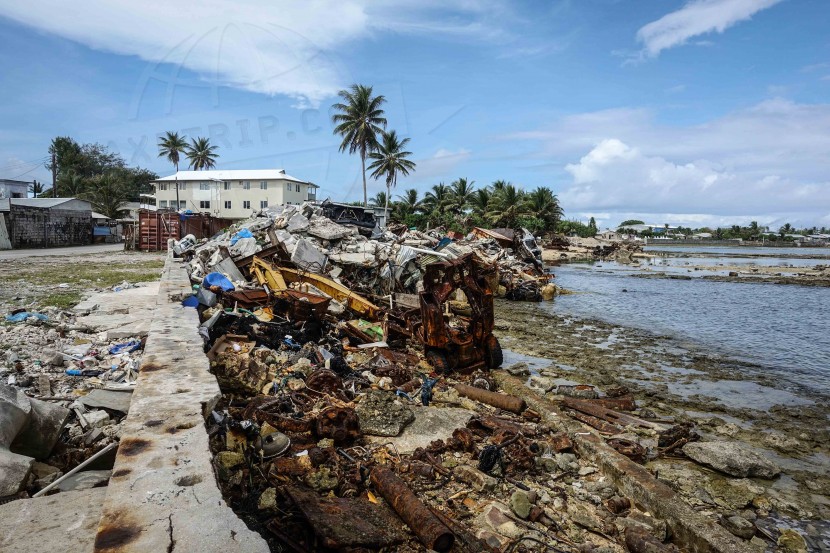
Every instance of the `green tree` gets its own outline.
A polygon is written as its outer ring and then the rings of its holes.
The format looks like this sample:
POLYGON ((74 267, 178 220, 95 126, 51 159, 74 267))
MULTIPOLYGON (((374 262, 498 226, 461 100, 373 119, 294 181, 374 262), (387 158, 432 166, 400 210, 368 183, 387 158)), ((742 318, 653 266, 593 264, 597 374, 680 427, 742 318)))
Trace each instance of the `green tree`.
POLYGON ((415 163, 407 158, 413 154, 404 149, 410 140, 409 138, 399 139, 395 131, 382 132, 382 140, 376 151, 369 153, 369 157, 374 160, 369 166, 372 171, 372 177, 377 179, 384 175, 386 183, 387 191, 384 197, 384 208, 388 210, 388 201, 391 194, 391 189, 396 186, 398 175, 408 176, 410 171, 414 171, 415 163))
POLYGON ((555 230, 564 213, 559 203, 557 196, 547 187, 539 187, 527 195, 530 210, 541 223, 541 228, 534 230, 534 232, 538 232, 545 231, 549 232, 555 230))
POLYGON ((364 206, 368 205, 366 177, 366 158, 369 153, 375 151, 378 147, 377 135, 385 129, 387 123, 382 106, 386 100, 382 95, 374 96, 372 86, 353 84, 349 90, 342 90, 337 94, 344 100, 331 106, 339 112, 332 115, 332 120, 335 125, 334 134, 342 136, 342 141, 339 148, 341 152, 348 150, 349 154, 360 153, 363 182, 364 206))
POLYGON ((467 208, 474 194, 474 181, 470 181, 466 178, 458 178, 450 184, 450 197, 448 203, 448 208, 456 215, 462 214, 467 208))
POLYGON ((369 205, 378 207, 387 205, 388 198, 386 192, 379 191, 375 196, 369 199, 369 205))
POLYGON ((490 203, 490 209, 488 213, 488 217, 494 226, 498 227, 515 228, 519 218, 531 214, 528 208, 527 198, 525 192, 509 183, 502 188, 494 193, 490 203))
POLYGON ((640 220, 626 220, 619 224, 617 228, 644 224, 644 222, 640 220))
POLYGON ((111 218, 119 218, 123 215, 124 209, 124 205, 128 200, 129 191, 125 183, 116 172, 109 172, 96 176, 90 179, 86 188, 81 197, 91 202, 94 210, 103 214, 111 218))
POLYGON ((489 187, 484 187, 475 191, 469 201, 469 203, 472 209, 473 218, 483 224, 485 224, 486 219, 492 197, 492 193, 489 187))
POLYGON ((214 168, 219 154, 216 154, 217 146, 211 145, 209 139, 204 137, 199 137, 191 139, 191 143, 187 146, 186 155, 188 159, 190 167, 195 170, 205 170, 214 168))
POLYGON ((85 191, 87 180, 72 168, 66 171, 59 173, 56 185, 56 197, 74 197, 80 195, 85 191))
POLYGON ((186 154, 188 148, 187 137, 176 132, 167 131, 164 136, 159 138, 158 145, 159 152, 158 157, 163 157, 173 164, 175 169, 176 177, 175 187, 176 191, 176 204, 177 210, 180 206, 179 193, 179 189, 177 181, 177 175, 179 168, 179 163, 183 154, 186 154))
POLYGON ((433 186, 431 190, 426 193, 421 203, 421 210, 425 213, 427 223, 434 226, 445 222, 444 213, 451 198, 451 189, 442 182, 433 186))

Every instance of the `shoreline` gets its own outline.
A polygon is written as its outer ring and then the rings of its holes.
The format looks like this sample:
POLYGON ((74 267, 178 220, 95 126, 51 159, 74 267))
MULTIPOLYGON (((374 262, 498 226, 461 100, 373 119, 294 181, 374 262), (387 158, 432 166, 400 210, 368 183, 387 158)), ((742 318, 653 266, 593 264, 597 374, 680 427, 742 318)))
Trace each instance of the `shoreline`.
MULTIPOLYGON (((701 435, 746 442, 781 465, 784 474, 777 480, 756 482, 770 499, 776 511, 797 520, 830 519, 830 441, 828 395, 801 386, 785 389, 774 375, 763 374, 763 367, 711 352, 668 336, 659 336, 641 329, 548 312, 537 305, 499 301, 496 305, 496 331, 505 349, 520 355, 507 357, 509 361, 531 361, 542 382, 591 384, 602 390, 624 385, 632 391, 640 408, 649 410, 659 417, 678 422, 693 422, 701 435)), ((708 471, 692 464, 683 468, 701 475, 708 471)), ((659 470, 661 460, 651 469, 659 470)))

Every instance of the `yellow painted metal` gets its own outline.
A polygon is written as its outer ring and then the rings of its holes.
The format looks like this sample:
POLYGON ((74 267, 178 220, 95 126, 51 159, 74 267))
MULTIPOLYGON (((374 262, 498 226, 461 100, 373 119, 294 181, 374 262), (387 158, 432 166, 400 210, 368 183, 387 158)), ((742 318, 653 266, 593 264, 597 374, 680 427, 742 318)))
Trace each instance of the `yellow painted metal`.
POLYGON ((381 308, 375 305, 365 298, 353 292, 346 287, 324 276, 295 269, 275 266, 255 256, 251 264, 251 269, 259 282, 268 286, 272 293, 276 293, 286 290, 288 284, 297 283, 309 283, 346 306, 350 309, 371 320, 377 320, 381 313, 381 308))

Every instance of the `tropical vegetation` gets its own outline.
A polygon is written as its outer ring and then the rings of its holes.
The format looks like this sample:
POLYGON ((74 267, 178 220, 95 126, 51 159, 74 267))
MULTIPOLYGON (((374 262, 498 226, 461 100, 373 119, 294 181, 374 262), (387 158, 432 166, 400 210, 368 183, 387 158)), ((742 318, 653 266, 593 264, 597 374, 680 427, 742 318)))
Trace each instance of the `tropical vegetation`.
POLYGON ((491 228, 508 228, 525 227, 535 233, 549 233, 558 231, 562 223, 563 211, 555 194, 548 187, 539 187, 529 192, 507 181, 495 181, 490 185, 477 188, 474 181, 464 178, 458 178, 449 184, 441 183, 435 184, 421 197, 416 189, 408 189, 392 203, 390 219, 395 222, 422 229, 442 226, 449 230, 464 232, 475 226, 491 228))
POLYGON ((101 144, 95 143, 82 144, 69 137, 55 137, 49 145, 49 153, 54 162, 50 160, 45 166, 56 174, 54 187, 46 189, 41 183, 33 183, 29 190, 37 197, 79 197, 91 202, 95 210, 109 217, 117 218, 123 214, 123 205, 130 201, 138 201, 141 193, 147 193, 151 191, 150 183, 159 177, 154 172, 138 167, 129 167, 123 157, 101 144))

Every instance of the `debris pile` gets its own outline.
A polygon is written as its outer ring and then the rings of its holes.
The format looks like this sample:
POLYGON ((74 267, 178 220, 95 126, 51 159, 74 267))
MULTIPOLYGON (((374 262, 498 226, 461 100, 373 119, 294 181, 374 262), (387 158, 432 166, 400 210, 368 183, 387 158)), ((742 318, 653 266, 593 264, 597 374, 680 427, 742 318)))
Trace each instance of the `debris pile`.
MULTIPOLYGON (((207 421, 215 469, 223 494, 236 513, 269 540, 273 550, 524 551, 546 548, 559 551, 621 550, 630 541, 630 551, 672 551, 665 523, 637 510, 626 498, 616 497, 613 484, 575 451, 570 436, 546 423, 520 397, 500 392, 489 371, 502 365, 502 350, 494 333, 493 297, 509 272, 510 291, 524 290, 524 282, 542 283, 534 260, 515 257, 492 236, 456 240, 401 228, 367 239, 368 227, 334 222, 312 206, 282 206, 268 210, 206 243, 176 246, 189 268, 195 294, 183 302, 199 310, 205 349, 224 395, 207 421)), ((339 209, 340 218, 361 220, 339 209)), ((620 444, 637 453, 634 444, 620 444)))
POLYGON ((128 413, 143 343, 140 337, 129 339, 109 339, 106 332, 96 333, 75 313, 48 308, 38 313, 15 309, 5 316, 6 325, 0 326, 0 340, 4 350, 0 375, 0 498, 22 498, 52 490, 66 491, 106 485, 120 434, 120 423, 128 413), (84 464, 97 455, 95 464, 84 464), (74 474, 79 466, 85 470, 74 474))
POLYGON ((186 238, 175 246, 177 253, 185 253, 190 260, 191 276, 199 281, 211 272, 224 273, 234 284, 246 281, 240 271, 248 268, 254 255, 265 261, 278 260, 281 266, 331 279, 349 289, 377 302, 396 303, 398 295, 412 295, 421 292, 423 276, 427 266, 437 261, 452 261, 472 253, 481 263, 493 267, 491 287, 495 296, 518 300, 539 301, 545 296, 542 291, 552 277, 542 269, 541 253, 529 231, 518 231, 507 241, 498 233, 476 229, 465 238, 455 240, 439 229, 425 232, 394 226, 382 231, 360 208, 324 202, 269 207, 212 239, 196 244, 196 239, 186 238))

